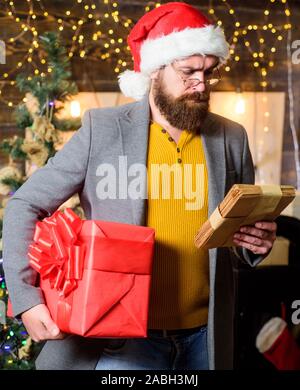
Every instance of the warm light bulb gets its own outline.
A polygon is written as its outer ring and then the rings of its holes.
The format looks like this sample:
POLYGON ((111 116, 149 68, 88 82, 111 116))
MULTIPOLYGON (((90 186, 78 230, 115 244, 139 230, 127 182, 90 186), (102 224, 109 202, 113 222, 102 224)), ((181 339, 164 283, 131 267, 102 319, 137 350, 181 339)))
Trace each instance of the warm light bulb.
POLYGON ((81 113, 81 109, 80 102, 75 100, 73 101, 72 101, 70 105, 70 109, 71 115, 73 118, 80 117, 81 113))
POLYGON ((238 93, 236 102, 235 109, 236 114, 241 115, 243 115, 244 114, 246 110, 245 105, 245 101, 241 94, 242 93, 238 93))

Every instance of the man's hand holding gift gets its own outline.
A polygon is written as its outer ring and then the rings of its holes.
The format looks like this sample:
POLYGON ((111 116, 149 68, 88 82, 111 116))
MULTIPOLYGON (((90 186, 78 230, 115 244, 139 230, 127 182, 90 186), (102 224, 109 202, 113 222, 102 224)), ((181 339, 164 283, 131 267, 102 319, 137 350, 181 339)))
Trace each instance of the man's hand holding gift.
POLYGON ((45 304, 39 304, 24 312, 21 316, 22 321, 28 333, 32 339, 36 342, 51 339, 62 339, 66 337, 66 333, 62 333, 51 317, 48 309, 45 304))

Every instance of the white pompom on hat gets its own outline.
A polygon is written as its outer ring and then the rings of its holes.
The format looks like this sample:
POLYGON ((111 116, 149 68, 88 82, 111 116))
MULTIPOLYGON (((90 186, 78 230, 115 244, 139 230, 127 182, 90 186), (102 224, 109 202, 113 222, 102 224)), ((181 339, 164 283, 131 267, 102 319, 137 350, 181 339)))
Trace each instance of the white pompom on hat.
POLYGON ((171 2, 160 6, 147 13, 138 21, 129 34, 127 41, 134 59, 134 71, 125 70, 119 77, 119 83, 122 93, 126 96, 139 100, 149 91, 150 85, 150 74, 164 65, 168 65, 177 59, 186 57, 197 54, 206 55, 213 55, 218 57, 220 64, 225 63, 229 56, 229 45, 226 40, 222 29, 218 26, 213 25, 203 14, 193 7, 185 3, 177 2, 171 2))

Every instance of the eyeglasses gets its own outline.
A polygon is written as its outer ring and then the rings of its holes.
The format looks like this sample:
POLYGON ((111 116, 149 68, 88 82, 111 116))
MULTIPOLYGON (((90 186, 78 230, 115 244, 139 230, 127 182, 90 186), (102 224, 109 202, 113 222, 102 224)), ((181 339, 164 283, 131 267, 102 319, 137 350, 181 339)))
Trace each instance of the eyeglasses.
POLYGON ((180 70, 175 67, 173 63, 171 65, 173 69, 181 79, 183 81, 184 85, 187 89, 193 87, 194 87, 202 83, 206 84, 208 86, 213 86, 217 84, 221 79, 221 76, 218 68, 210 74, 206 75, 205 74, 205 79, 206 80, 202 81, 197 78, 190 78, 189 79, 188 74, 192 74, 195 72, 191 71, 185 72, 180 70))

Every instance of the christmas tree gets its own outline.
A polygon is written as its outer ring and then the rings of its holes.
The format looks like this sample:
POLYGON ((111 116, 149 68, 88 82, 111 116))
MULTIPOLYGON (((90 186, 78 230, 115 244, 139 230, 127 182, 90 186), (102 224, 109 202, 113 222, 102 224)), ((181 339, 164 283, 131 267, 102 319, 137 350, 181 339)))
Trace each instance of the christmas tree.
MULTIPOLYGON (((32 76, 21 74, 17 76, 17 84, 21 92, 25 94, 25 101, 16 108, 15 118, 19 133, 13 137, 5 140, 0 144, 0 150, 8 156, 8 165, 0 170, 0 194, 2 198, 2 204, 0 208, 0 240, 2 236, 3 211, 8 200, 35 169, 44 165, 56 152, 61 146, 60 131, 75 130, 80 127, 80 120, 59 118, 59 111, 64 107, 64 103, 77 93, 77 88, 74 82, 70 81, 71 76, 69 59, 61 42, 59 35, 53 32, 47 32, 40 37, 41 49, 40 55, 45 59, 46 72, 40 72, 32 76)), ((6 317, 6 311, 8 296, 2 266, 0 262, 0 369, 34 369, 34 359, 39 350, 41 345, 33 342, 29 336, 20 320, 6 317)), ((75 196, 68 205, 82 217, 83 212, 79 204, 78 197, 75 196)))

